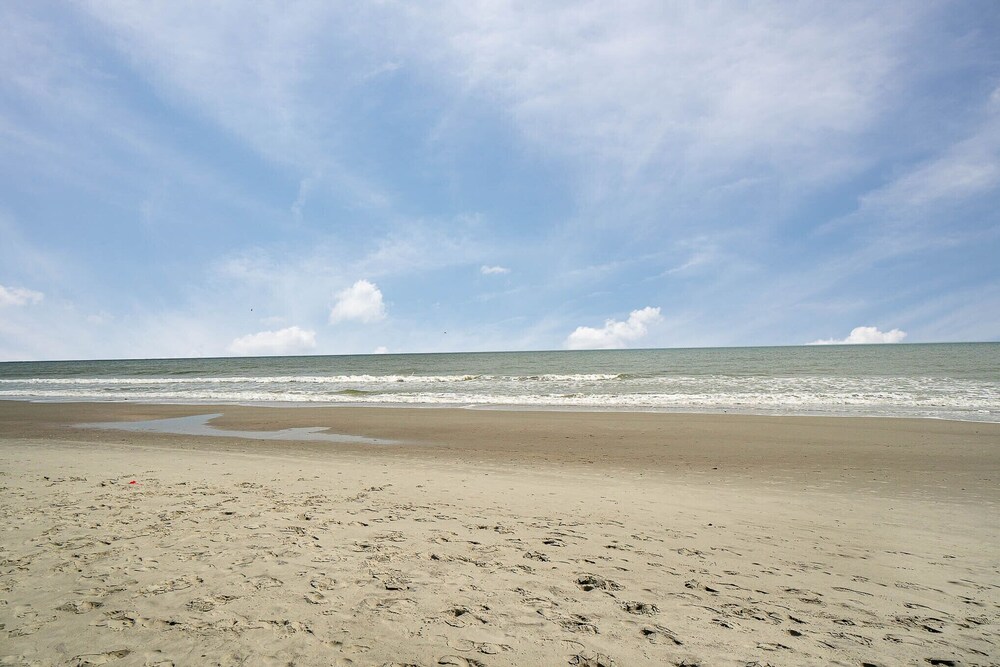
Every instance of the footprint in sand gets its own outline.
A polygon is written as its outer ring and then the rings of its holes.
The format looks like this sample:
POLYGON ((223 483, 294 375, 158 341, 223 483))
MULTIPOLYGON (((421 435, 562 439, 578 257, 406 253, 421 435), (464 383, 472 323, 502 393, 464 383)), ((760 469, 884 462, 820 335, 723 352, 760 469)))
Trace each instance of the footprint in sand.
POLYGON ((378 613, 383 612, 393 614, 402 614, 411 613, 419 605, 415 600, 408 598, 366 598, 356 608, 378 613))
POLYGON ((457 650, 464 652, 470 652, 475 651, 487 655, 495 655, 503 651, 509 651, 513 648, 504 644, 495 644, 488 642, 479 642, 467 639, 448 639, 446 643, 448 647, 457 650))
POLYGON ((606 655, 598 653, 596 654, 581 654, 583 653, 572 656, 567 663, 580 667, 616 667, 617 663, 613 659, 606 655))
POLYGON ((99 601, 83 600, 78 600, 65 603, 55 608, 56 610, 70 612, 77 614, 81 614, 103 606, 103 603, 99 601))
MULTIPOLYGON (((481 624, 488 624, 489 621, 481 615, 473 611, 466 607, 462 606, 448 609, 443 612, 445 619, 445 623, 453 627, 459 628, 464 627, 470 622, 477 621, 481 624)), ((488 608, 483 608, 483 611, 488 611, 488 608)))
POLYGON ((617 591, 623 590, 623 586, 614 581, 592 574, 580 575, 576 581, 577 585, 581 590, 588 592, 594 590, 617 591))
POLYGON ((940 634, 944 631, 946 623, 944 620, 932 617, 902 616, 896 616, 894 619, 895 623, 909 629, 916 629, 925 631, 934 634, 940 634))
POLYGON ((449 665, 459 667, 486 667, 484 663, 474 659, 451 655, 440 657, 437 664, 442 665, 449 665))
POLYGON ((9 637, 21 637, 33 635, 50 622, 56 620, 56 616, 42 617, 31 611, 29 614, 19 614, 18 617, 21 618, 28 616, 20 626, 11 629, 7 632, 9 637))
POLYGON ((7 655, 0 657, 0 667, 43 667, 44 663, 30 659, 26 656, 22 654, 16 655, 7 655))
POLYGON ((576 633, 599 634, 598 626, 588 617, 578 614, 572 614, 565 616, 548 611, 549 610, 541 609, 536 612, 548 620, 555 622, 565 630, 576 633))
POLYGON ((105 612, 106 619, 103 623, 99 624, 112 630, 121 631, 135 626, 138 620, 124 611, 116 610, 117 611, 105 612))
POLYGON ((759 642, 755 645, 757 649, 768 651, 793 650, 790 647, 780 643, 774 642, 759 642))
POLYGON ((194 582, 184 578, 171 580, 157 584, 150 585, 145 587, 140 590, 140 594, 145 595, 157 595, 189 588, 195 583, 203 583, 202 577, 196 577, 194 582))
POLYGON ((122 648, 103 653, 95 654, 85 654, 73 657, 70 663, 73 667, 89 667, 103 665, 123 658, 131 654, 131 650, 122 648))
POLYGON ((333 590, 336 585, 336 581, 330 577, 326 576, 319 576, 310 580, 310 586, 314 589, 324 591, 333 590))
POLYGON ((658 625, 644 626, 641 631, 642 635, 653 644, 663 644, 682 645, 682 641, 677 636, 674 632, 664 626, 658 625))
POLYGON ((304 595, 304 599, 308 602, 312 604, 319 605, 327 604, 328 602, 327 597, 318 591, 313 590, 308 592, 304 595))
POLYGON ((249 583, 258 590, 268 589, 278 587, 283 585, 283 581, 267 575, 260 575, 258 576, 248 578, 249 583))
POLYGON ((404 590, 408 590, 410 581, 399 571, 388 571, 386 572, 380 572, 372 573, 373 578, 381 582, 385 589, 391 591, 404 590))
MULTIPOLYGON (((371 650, 370 646, 363 644, 346 643, 336 638, 331 640, 321 640, 324 645, 341 652, 346 652, 355 655, 364 654, 371 650)), ((344 664, 355 664, 350 658, 342 657, 337 657, 333 664, 337 665, 344 664)), ((401 663, 384 663, 388 665, 396 665, 401 663)))
POLYGON ((227 603, 238 598, 234 596, 220 595, 215 596, 207 596, 195 599, 190 601, 186 604, 186 608, 193 611, 207 612, 212 610, 216 607, 227 603))
POLYGON ((166 658, 160 657, 164 652, 160 650, 155 650, 152 657, 147 658, 144 664, 145 667, 175 667, 175 663, 171 660, 166 658))
POLYGON ((285 637, 301 633, 311 635, 315 634, 311 626, 307 623, 285 619, 260 619, 259 622, 271 627, 285 637))
POLYGON ((659 611, 658 607, 653 604, 634 601, 625 601, 621 606, 623 610, 629 613, 640 615, 652 615, 658 613, 659 611))
POLYGON ((75 593, 79 595, 95 597, 106 597, 116 593, 122 592, 126 590, 126 586, 122 585, 113 585, 111 586, 101 586, 93 588, 76 590, 75 593))

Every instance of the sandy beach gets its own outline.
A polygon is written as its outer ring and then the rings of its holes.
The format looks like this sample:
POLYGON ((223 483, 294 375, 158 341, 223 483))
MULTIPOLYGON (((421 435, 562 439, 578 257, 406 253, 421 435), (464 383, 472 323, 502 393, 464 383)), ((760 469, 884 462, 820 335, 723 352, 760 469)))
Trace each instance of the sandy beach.
POLYGON ((0 402, 0 665, 73 665, 995 665, 1000 663, 1000 425, 928 420, 383 408, 309 408, 0 402), (220 430, 257 432, 313 426, 392 443, 370 444, 179 435, 78 428, 83 423, 147 420, 221 412, 210 424, 220 430))

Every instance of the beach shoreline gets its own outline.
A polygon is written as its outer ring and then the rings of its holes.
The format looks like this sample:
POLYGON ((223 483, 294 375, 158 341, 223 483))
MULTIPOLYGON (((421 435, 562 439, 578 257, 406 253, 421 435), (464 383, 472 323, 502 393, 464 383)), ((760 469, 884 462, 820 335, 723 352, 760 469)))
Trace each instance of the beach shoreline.
POLYGON ((195 408, 225 406, 246 408, 325 409, 342 409, 455 410, 514 412, 621 414, 641 414, 766 417, 788 418, 879 419, 927 420, 970 423, 1000 424, 1000 420, 991 413, 970 413, 963 416, 934 414, 898 414, 886 412, 860 412, 856 409, 839 412, 828 410, 792 410, 728 407, 658 407, 644 406, 628 407, 616 406, 478 403, 438 403, 346 402, 262 400, 258 401, 113 399, 103 400, 72 398, 42 398, 26 396, 0 398, 0 402, 24 402, 36 404, 72 405, 85 404, 136 405, 169 405, 195 408))
POLYGON ((993 343, 884 346, 662 349, 293 357, 84 361, 0 363, 0 398, 70 401, 108 401, 259 406, 428 407, 511 411, 642 412, 673 414, 732 414, 933 418, 1000 423, 1000 345, 993 343))
POLYGON ((389 444, 328 443, 215 436, 193 437, 157 432, 96 431, 111 441, 143 441, 166 446, 238 449, 248 447, 288 453, 297 448, 319 456, 343 453, 389 457, 445 459, 458 462, 603 467, 666 473, 712 472, 765 480, 791 479, 825 484, 833 479, 859 487, 889 485, 897 490, 938 489, 945 476, 954 493, 990 499, 1000 474, 1000 424, 909 418, 779 416, 664 413, 469 410, 446 408, 415 410, 409 408, 324 406, 304 407, 114 403, 47 404, 0 400, 0 437, 75 439, 88 440, 96 436, 79 425, 119 421, 143 421, 219 413, 208 425, 221 430, 269 432, 292 428, 328 429, 328 433, 382 440, 389 444))
POLYGON ((1000 653, 999 530, 1000 424, 923 419, 374 408, 0 402, 0 455, 3 607, 4 664, 351 664, 485 665, 802 664, 995 664, 1000 653), (210 426, 235 432, 324 427, 335 433, 398 441, 397 445, 288 441, 76 428, 83 423, 160 419, 221 412, 210 426))

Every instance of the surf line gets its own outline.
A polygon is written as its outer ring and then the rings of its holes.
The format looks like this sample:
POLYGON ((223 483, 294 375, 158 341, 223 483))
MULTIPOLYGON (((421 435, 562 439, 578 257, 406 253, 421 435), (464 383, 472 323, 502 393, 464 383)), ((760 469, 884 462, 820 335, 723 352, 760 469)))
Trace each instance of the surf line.
POLYGON ((325 427, 304 427, 290 428, 272 431, 251 431, 220 429, 212 427, 208 422, 222 416, 222 412, 174 418, 169 418, 130 422, 120 421, 76 424, 80 428, 120 430, 134 432, 158 433, 195 436, 226 437, 267 440, 308 441, 320 441, 344 444, 398 444, 398 441, 345 434, 329 433, 325 427))

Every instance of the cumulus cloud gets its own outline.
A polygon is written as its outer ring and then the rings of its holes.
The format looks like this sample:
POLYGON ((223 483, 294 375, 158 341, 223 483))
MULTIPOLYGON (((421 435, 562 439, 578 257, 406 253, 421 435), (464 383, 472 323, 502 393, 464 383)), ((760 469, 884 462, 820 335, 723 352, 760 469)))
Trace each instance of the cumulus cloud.
POLYGON ((0 284, 0 307, 7 306, 20 306, 39 303, 44 297, 43 293, 25 288, 17 287, 6 287, 0 284))
POLYGON ((853 329, 849 335, 843 339, 833 339, 817 340, 810 344, 814 345, 871 344, 900 343, 907 335, 907 333, 897 328, 884 332, 873 326, 860 326, 853 329))
POLYGON ((499 266, 491 266, 483 265, 480 269, 481 274, 486 275, 500 275, 509 273, 510 269, 505 267, 499 266))
POLYGON ((238 338, 231 343, 229 349, 233 354, 247 356, 257 356, 294 354, 308 352, 316 347, 316 336, 314 331, 301 329, 297 325, 276 331, 263 331, 238 338))
POLYGON ((372 354, 388 354, 389 352, 388 348, 385 346, 378 346, 373 350, 372 354))
POLYGON ((353 320, 368 323, 384 319, 386 315, 382 292, 376 285, 361 278, 350 287, 340 291, 336 294, 337 301, 331 310, 328 321, 332 324, 342 321, 353 320))
POLYGON ((648 326, 662 320, 659 307, 646 307, 640 310, 633 310, 626 321, 607 320, 602 328, 597 328, 582 326, 578 327, 566 338, 565 347, 571 349, 618 349, 627 347, 629 342, 635 341, 645 336, 648 331, 648 326))

